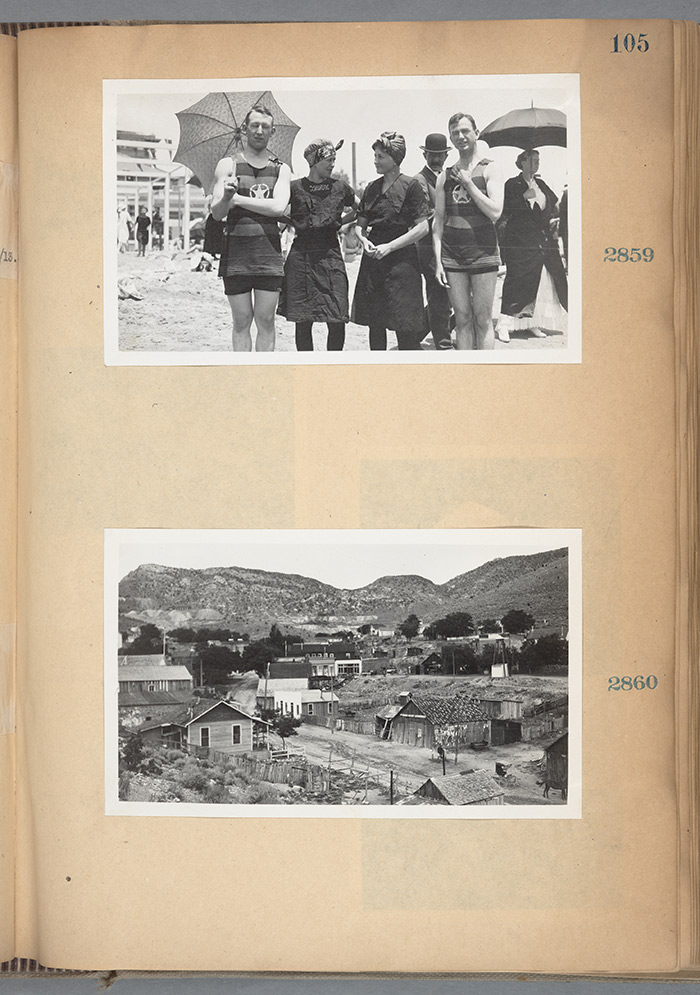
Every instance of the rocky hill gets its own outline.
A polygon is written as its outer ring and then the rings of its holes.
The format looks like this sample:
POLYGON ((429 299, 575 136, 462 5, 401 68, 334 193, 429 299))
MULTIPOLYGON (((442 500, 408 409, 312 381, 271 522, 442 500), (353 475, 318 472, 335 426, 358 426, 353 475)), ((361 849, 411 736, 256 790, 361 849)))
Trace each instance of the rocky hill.
POLYGON ((309 577, 236 567, 188 569, 144 563, 121 580, 119 613, 154 621, 159 614, 176 613, 184 626, 190 619, 204 625, 207 619, 242 630, 273 622, 283 625, 354 626, 373 620, 394 624, 414 612, 426 623, 453 611, 469 611, 476 620, 499 617, 512 608, 530 612, 537 620, 559 625, 568 621, 568 552, 565 548, 538 554, 498 558, 440 585, 417 575, 386 576, 355 590, 339 589, 309 577))

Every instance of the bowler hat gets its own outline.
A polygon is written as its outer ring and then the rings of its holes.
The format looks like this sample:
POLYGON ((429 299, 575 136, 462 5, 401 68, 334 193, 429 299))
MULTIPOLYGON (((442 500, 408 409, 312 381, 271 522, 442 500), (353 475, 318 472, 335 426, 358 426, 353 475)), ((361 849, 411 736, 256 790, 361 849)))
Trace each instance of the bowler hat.
POLYGON ((426 136, 425 145, 420 147, 421 151, 439 153, 452 151, 451 150, 448 144, 447 138, 444 134, 436 133, 431 133, 426 136))

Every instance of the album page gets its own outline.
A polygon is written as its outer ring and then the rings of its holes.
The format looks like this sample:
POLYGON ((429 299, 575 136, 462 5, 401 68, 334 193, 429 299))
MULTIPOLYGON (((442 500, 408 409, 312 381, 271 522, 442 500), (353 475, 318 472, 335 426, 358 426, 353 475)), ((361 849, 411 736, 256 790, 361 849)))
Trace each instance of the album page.
POLYGON ((20 369, 20 559, 17 952, 53 967, 239 971, 660 973, 677 969, 679 828, 674 727, 676 552, 675 347, 673 317, 673 31, 670 22, 532 22, 96 27, 25 32, 19 40, 22 111, 22 259, 20 369), (446 279, 449 342, 425 331, 416 239, 427 237, 429 211, 416 179, 433 152, 439 156, 433 231, 446 279), (290 181, 292 224, 321 193, 359 213, 341 242, 289 245, 281 298, 278 205, 290 181), (549 315, 527 325, 517 298, 519 255, 496 250, 515 246, 497 218, 508 197, 543 224, 534 293, 549 315), (319 249, 332 250, 347 276, 307 338, 289 270, 319 249), (241 254, 237 212, 223 224, 224 250, 210 251, 197 232, 245 195, 256 202, 255 247, 241 254), (207 647, 252 663, 221 698, 204 670, 218 655, 190 653, 183 630, 208 629, 207 647), (213 141, 199 119, 186 137, 186 119, 217 114, 222 94, 234 113, 233 144, 194 161, 191 146, 213 141), (283 126, 296 130, 290 147, 272 146, 283 126), (238 264, 251 256, 268 260, 250 276, 238 264), (185 715, 155 709, 163 692, 185 715), (513 110, 527 132, 506 134, 513 110))
POLYGON ((14 956, 14 833, 15 829, 14 748, 14 682, 16 603, 16 447, 17 425, 16 411, 17 287, 17 216, 18 198, 17 175, 17 121, 16 44, 14 39, 3 36, 0 40, 0 508, 2 512, 0 519, 0 961, 14 956))

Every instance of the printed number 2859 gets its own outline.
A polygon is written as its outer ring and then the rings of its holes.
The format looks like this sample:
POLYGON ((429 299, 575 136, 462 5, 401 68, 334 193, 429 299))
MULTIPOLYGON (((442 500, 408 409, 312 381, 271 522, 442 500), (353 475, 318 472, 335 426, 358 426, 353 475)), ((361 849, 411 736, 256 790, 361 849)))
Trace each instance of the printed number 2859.
POLYGON ((606 247, 605 250, 604 262, 630 262, 635 263, 640 261, 651 262, 654 257, 654 251, 651 247, 643 248, 630 248, 623 247, 619 248, 613 247, 606 247))

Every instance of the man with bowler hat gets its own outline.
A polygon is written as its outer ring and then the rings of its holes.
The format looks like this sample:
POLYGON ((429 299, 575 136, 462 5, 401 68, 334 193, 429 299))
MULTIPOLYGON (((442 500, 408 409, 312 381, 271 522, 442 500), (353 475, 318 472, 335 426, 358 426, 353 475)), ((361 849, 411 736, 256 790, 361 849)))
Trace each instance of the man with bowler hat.
MULTIPOLYGON (((436 278, 435 262, 431 232, 417 243, 420 269, 425 280, 429 326, 437 350, 452 349, 452 344, 449 324, 451 309, 447 290, 436 278)), ((443 168, 450 149, 446 135, 438 133, 431 133, 426 136, 425 145, 420 147, 427 165, 414 177, 422 186, 432 211, 435 207, 435 190, 437 179, 443 168)))

